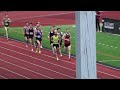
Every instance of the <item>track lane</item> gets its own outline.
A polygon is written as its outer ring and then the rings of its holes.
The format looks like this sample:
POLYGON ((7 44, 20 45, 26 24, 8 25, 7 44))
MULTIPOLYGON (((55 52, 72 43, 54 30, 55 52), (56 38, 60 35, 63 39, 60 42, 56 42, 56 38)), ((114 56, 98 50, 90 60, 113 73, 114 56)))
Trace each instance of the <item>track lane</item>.
POLYGON ((65 73, 61 74, 63 73, 59 73, 56 71, 53 72, 53 71, 47 68, 43 67, 39 66, 41 65, 35 64, 33 62, 29 62, 15 57, 8 55, 4 53, 2 53, 0 52, 1 55, 0 58, 4 58, 5 61, 18 65, 19 65, 28 69, 32 70, 36 72, 41 73, 45 75, 49 76, 55 79, 59 78, 60 79, 64 79, 62 78, 67 79, 71 79, 69 78, 73 79, 74 77, 67 75, 63 74, 65 73))
POLYGON ((72 72, 70 68, 70 70, 66 69, 66 71, 64 67, 64 71, 62 66, 60 67, 53 64, 51 64, 51 65, 45 62, 39 60, 38 62, 38 59, 36 59, 32 57, 32 60, 31 57, 27 56, 26 57, 23 53, 23 55, 17 52, 13 51, 12 51, 9 49, 3 48, 5 47, 0 47, 1 48, 0 52, 5 53, 7 53, 12 56, 19 57, 19 58, 27 61, 32 61, 30 62, 38 65, 46 66, 48 69, 48 67, 53 70, 58 71, 65 74, 70 76, 75 77, 75 73, 73 70, 72 72))
MULTIPOLYGON (((101 77, 105 79, 108 77, 108 78, 116 78, 116 76, 115 75, 111 75, 114 74, 114 73, 110 73, 108 72, 108 73, 105 73, 106 71, 104 70, 104 68, 107 68, 110 69, 110 68, 101 65, 99 65, 99 68, 97 68, 98 70, 97 73, 98 73, 98 76, 100 79, 101 77), (99 72, 99 69, 101 70, 101 68, 103 68, 102 71, 99 72), (104 76, 101 76, 101 75, 104 75, 104 76), (111 76, 113 76, 111 77, 111 76), (106 75, 106 76, 105 75, 106 75), (105 76, 105 77, 104 76, 105 76)), ((111 69, 112 70, 119 72, 118 70, 111 69)), ((13 42, 16 42, 16 41, 13 41, 13 42)), ((17 42, 17 43, 20 43, 20 42, 17 42)), ((51 52, 47 50, 46 51, 51 52)), ((98 64, 97 64, 97 67, 98 67, 98 64)), ((117 78, 120 76, 117 76, 117 78)), ((6 40, 4 40, 5 42, 6 40)), ((24 44, 22 43, 24 45, 24 44)), ((119 75, 117 74, 117 75, 119 75)), ((11 42, 10 42, 11 43, 11 42)), ((73 64, 74 65, 74 64, 73 64)), ((109 71, 109 70, 108 70, 109 71)), ((116 72, 115 73, 116 73, 116 72)))

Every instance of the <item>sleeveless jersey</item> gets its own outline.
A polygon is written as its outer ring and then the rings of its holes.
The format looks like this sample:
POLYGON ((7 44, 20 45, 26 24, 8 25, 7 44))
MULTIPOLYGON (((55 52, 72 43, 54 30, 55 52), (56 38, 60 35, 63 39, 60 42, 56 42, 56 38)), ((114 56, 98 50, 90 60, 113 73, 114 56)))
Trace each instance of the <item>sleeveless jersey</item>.
POLYGON ((34 35, 34 31, 33 27, 30 27, 29 30, 29 35, 34 35))
POLYGON ((9 22, 8 18, 4 18, 4 26, 9 26, 9 22))
POLYGON ((58 34, 56 37, 54 34, 53 39, 53 44, 59 44, 58 40, 59 42, 59 39, 58 34))

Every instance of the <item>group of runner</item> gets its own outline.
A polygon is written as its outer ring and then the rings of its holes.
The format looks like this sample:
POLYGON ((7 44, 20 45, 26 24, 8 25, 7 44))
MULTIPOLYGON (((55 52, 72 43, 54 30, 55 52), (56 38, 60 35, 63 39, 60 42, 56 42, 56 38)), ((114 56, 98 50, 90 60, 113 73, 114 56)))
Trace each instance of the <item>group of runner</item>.
MULTIPOLYGON (((64 47, 65 51, 68 50, 69 58, 70 60, 71 54, 71 44, 70 40, 71 36, 69 32, 69 30, 70 29, 66 28, 66 31, 63 35, 63 32, 61 32, 61 28, 56 28, 56 26, 51 26, 50 28, 50 32, 48 34, 48 39, 50 40, 50 44, 52 47, 53 54, 56 55, 56 59, 59 60, 58 56, 58 52, 59 52, 61 57, 62 57, 61 48, 63 46, 62 42, 63 43, 64 40, 64 47)), ((42 38, 44 34, 43 33, 42 27, 40 23, 41 22, 37 22, 35 27, 34 28, 32 23, 30 23, 26 22, 26 24, 23 29, 23 32, 26 44, 26 46, 27 48, 30 43, 31 50, 34 51, 34 45, 35 47, 35 52, 37 53, 41 53, 42 43, 42 38), (35 38, 35 43, 33 39, 33 38, 35 38)), ((2 23, 4 26, 5 32, 6 30, 6 36, 8 40, 8 32, 9 24, 11 21, 6 13, 5 18, 3 18, 3 23, 2 23)))
POLYGON ((68 50, 69 58, 70 60, 71 54, 71 47, 70 36, 71 36, 69 32, 69 29, 67 28, 65 33, 63 35, 63 32, 61 32, 61 28, 55 28, 55 26, 52 26, 50 29, 50 31, 48 35, 48 37, 50 40, 50 44, 52 47, 53 54, 57 54, 56 55, 57 60, 60 60, 58 58, 57 51, 59 51, 61 57, 62 57, 61 48, 63 44, 62 43, 64 39, 64 49, 67 50, 68 50))

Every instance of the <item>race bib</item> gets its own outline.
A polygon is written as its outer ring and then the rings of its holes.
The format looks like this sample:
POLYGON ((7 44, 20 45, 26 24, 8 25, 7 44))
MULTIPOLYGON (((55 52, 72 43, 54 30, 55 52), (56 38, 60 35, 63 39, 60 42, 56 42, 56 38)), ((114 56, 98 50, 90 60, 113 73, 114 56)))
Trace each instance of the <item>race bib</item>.
POLYGON ((40 34, 38 37, 37 35, 37 38, 41 38, 40 34))
POLYGON ((5 23, 5 25, 8 25, 8 23, 5 23))
POLYGON ((33 32, 30 32, 30 35, 33 35, 33 32))

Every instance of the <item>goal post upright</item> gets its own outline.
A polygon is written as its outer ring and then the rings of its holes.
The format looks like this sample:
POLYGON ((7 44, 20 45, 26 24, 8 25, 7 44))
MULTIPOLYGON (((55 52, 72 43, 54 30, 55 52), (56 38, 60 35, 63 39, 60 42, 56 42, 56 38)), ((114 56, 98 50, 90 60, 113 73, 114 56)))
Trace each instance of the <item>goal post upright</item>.
POLYGON ((95 11, 75 11, 75 15, 76 31, 76 79, 97 79, 96 70, 96 26, 95 11))

